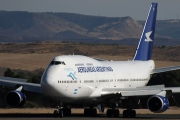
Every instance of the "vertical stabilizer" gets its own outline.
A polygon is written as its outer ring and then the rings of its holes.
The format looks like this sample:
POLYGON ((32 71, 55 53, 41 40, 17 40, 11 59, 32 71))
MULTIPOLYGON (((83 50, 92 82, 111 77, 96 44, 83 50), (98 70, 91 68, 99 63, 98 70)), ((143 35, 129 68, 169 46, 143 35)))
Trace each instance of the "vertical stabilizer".
POLYGON ((152 53, 153 43, 154 39, 155 27, 156 23, 157 7, 158 4, 156 3, 152 3, 151 7, 150 8, 149 13, 147 17, 145 25, 140 39, 136 52, 134 58, 134 60, 139 60, 146 61, 151 59, 152 53))

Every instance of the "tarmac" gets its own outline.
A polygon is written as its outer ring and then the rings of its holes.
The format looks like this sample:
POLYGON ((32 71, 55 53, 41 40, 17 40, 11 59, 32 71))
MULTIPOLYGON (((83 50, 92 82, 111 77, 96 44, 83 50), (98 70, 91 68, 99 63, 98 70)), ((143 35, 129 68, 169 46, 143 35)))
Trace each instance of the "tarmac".
POLYGON ((98 116, 96 117, 84 117, 83 114, 73 114, 69 117, 58 118, 54 118, 53 114, 0 114, 0 120, 30 120, 34 119, 35 120, 53 120, 57 119, 66 120, 93 120, 91 119, 96 120, 110 120, 108 119, 117 120, 121 120, 119 119, 126 120, 130 120, 134 119, 139 120, 173 120, 171 119, 176 120, 180 120, 180 114, 137 114, 136 118, 123 118, 121 115, 117 118, 112 117, 110 118, 105 116, 107 115, 103 114, 98 114, 98 116))

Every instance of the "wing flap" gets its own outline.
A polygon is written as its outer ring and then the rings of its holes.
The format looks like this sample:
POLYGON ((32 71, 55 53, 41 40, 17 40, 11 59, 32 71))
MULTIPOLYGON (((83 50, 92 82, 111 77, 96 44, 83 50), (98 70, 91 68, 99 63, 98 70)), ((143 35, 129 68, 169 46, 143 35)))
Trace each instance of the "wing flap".
POLYGON ((180 87, 169 87, 165 88, 164 85, 156 85, 154 86, 149 86, 134 88, 107 88, 103 89, 101 95, 104 96, 109 95, 107 96, 112 95, 125 97, 128 96, 143 96, 154 95, 158 94, 163 91, 169 91, 169 90, 173 92, 171 93, 180 93, 180 87))
POLYGON ((132 89, 126 90, 128 89, 124 90, 125 89, 113 90, 114 91, 110 90, 106 89, 107 90, 103 90, 102 95, 102 96, 111 95, 119 95, 123 97, 128 96, 141 96, 150 95, 154 95, 162 91, 160 90, 162 89, 158 89, 144 90, 132 89))
POLYGON ((160 92, 162 90, 158 89, 155 89, 157 90, 149 90, 151 91, 147 90, 140 90, 129 92, 126 91, 121 93, 122 96, 140 96, 149 95, 153 95, 160 92))

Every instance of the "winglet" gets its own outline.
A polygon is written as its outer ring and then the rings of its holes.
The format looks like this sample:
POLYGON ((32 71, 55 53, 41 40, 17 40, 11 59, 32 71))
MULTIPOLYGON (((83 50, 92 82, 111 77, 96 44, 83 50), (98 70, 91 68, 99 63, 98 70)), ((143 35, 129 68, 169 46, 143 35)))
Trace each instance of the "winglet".
POLYGON ((145 25, 140 39, 136 52, 134 58, 134 60, 139 60, 146 61, 151 59, 152 53, 153 43, 154 39, 155 27, 156 23, 157 7, 158 3, 152 3, 151 7, 150 8, 149 13, 147 17, 145 25))

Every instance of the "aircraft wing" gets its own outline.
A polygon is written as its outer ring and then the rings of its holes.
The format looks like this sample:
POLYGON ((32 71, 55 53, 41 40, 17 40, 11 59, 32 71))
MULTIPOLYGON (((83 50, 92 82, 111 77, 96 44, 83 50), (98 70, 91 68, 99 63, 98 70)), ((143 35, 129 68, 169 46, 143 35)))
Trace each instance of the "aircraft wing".
POLYGON ((165 72, 169 71, 176 70, 180 69, 180 66, 172 66, 172 67, 158 68, 154 69, 152 72, 152 74, 157 73, 165 72))
POLYGON ((26 82, 26 80, 24 79, 11 78, 7 77, 0 77, 0 85, 3 86, 14 88, 17 86, 23 86, 23 90, 30 91, 31 92, 42 93, 40 84, 30 83, 26 82))
MULTIPOLYGON (((102 96, 125 96, 123 97, 128 96, 141 96, 156 95, 162 92, 163 91, 170 91, 172 93, 180 93, 180 87, 166 87, 166 89, 164 85, 155 85, 153 86, 149 86, 134 88, 104 88, 101 93, 102 96)), ((176 70, 180 69, 180 66, 171 66, 173 67, 158 68, 154 69, 151 74, 164 72, 176 70)))
POLYGON ((166 89, 164 85, 155 85, 153 86, 149 86, 134 88, 104 88, 101 93, 102 96, 123 96, 121 97, 125 96, 123 97, 128 96, 142 96, 155 95, 159 94, 163 91, 170 91, 172 93, 180 93, 180 87, 166 87, 166 89))

